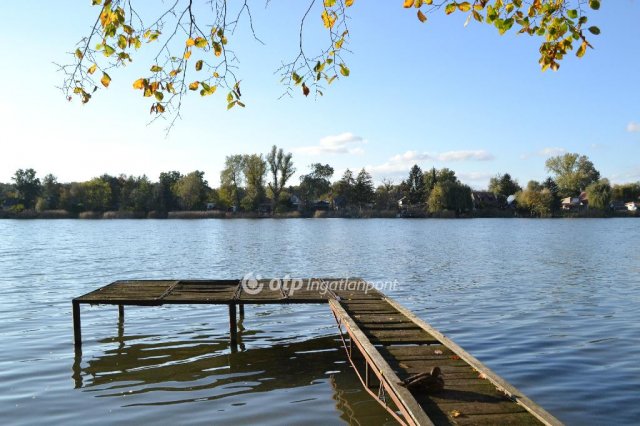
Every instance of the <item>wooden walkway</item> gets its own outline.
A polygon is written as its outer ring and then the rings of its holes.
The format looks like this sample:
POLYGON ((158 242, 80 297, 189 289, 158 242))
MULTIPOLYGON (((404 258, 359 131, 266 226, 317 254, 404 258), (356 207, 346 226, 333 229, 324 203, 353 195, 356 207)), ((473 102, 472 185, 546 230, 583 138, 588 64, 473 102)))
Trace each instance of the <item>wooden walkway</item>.
POLYGON ((237 280, 153 280, 118 281, 72 300, 75 339, 77 349, 81 344, 80 304, 98 304, 118 305, 122 320, 125 305, 154 306, 169 304, 208 304, 229 305, 230 340, 233 348, 237 344, 236 305, 244 316, 244 304, 328 303, 336 319, 346 353, 365 390, 381 403, 400 424, 413 425, 454 424, 537 424, 560 425, 560 422, 445 336, 396 302, 368 285, 365 281, 355 278, 346 279, 316 278, 275 285, 269 280, 254 281, 248 286, 237 280), (437 366, 442 370, 445 383, 443 391, 408 390, 401 381, 415 374, 427 372, 437 366))

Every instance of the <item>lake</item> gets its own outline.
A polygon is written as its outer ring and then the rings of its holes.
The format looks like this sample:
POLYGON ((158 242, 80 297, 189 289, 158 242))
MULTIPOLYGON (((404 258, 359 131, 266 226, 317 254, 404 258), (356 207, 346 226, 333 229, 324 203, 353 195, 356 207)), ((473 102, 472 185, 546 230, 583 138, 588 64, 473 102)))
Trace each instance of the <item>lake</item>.
POLYGON ((398 280, 398 287, 385 291, 433 325, 567 424, 634 424, 640 417, 640 225, 635 219, 484 219, 462 220, 335 219, 239 220, 4 220, 0 221, 0 413, 4 424, 135 424, 156 422, 164 424, 394 424, 385 411, 362 390, 339 345, 334 321, 328 306, 248 306, 242 326, 242 350, 232 354, 228 345, 228 313, 226 307, 204 306, 126 307, 124 324, 118 324, 117 307, 83 307, 83 353, 74 355, 70 299, 118 279, 181 278, 240 278, 249 272, 267 277, 358 276, 376 282, 398 280))

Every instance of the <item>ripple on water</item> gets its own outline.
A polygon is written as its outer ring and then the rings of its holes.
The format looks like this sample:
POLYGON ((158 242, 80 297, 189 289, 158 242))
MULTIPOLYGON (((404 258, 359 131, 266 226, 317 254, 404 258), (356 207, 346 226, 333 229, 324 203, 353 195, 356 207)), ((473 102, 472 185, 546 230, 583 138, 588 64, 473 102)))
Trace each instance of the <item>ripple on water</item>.
POLYGON ((70 299, 116 279, 153 278, 238 278, 251 271, 266 276, 360 276, 376 281, 398 280, 401 285, 390 293, 561 419, 572 424, 634 424, 640 416, 637 396, 640 389, 640 324, 637 307, 640 300, 640 252, 626 242, 640 240, 636 220, 352 220, 52 221, 0 221, 0 339, 0 415, 13 424, 53 423, 82 424, 170 422, 185 424, 270 424, 393 423, 360 387, 340 349, 332 317, 325 306, 248 306, 240 352, 231 354, 227 342, 227 313, 224 308, 201 306, 127 307, 125 323, 119 327, 115 307, 83 308, 84 345, 82 354, 73 354, 70 299))

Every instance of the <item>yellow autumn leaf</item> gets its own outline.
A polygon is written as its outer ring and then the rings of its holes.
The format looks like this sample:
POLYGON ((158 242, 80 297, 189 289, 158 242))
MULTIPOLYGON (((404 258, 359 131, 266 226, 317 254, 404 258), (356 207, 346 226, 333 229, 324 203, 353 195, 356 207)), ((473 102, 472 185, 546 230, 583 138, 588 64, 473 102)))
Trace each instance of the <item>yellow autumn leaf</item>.
POLYGON ((405 8, 411 8, 413 6, 414 2, 414 0, 405 0, 403 6, 405 8))
POLYGON ((143 89, 146 85, 146 79, 141 78, 134 81, 133 86, 134 89, 143 89))
POLYGON ((187 50, 184 55, 184 59, 189 59, 191 55, 191 51, 189 50, 187 50))
POLYGON ((93 74, 96 70, 98 65, 94 64, 86 71, 90 74, 93 74))
POLYGON ((421 23, 422 22, 424 23, 427 19, 426 15, 420 10, 418 10, 417 15, 417 16, 421 23))
POLYGON ((198 82, 200 81, 195 81, 191 83, 190 83, 188 87, 189 89, 194 91, 198 89, 200 83, 198 82))
POLYGON ((110 77, 107 73, 103 73, 101 80, 100 80, 104 87, 108 87, 110 83, 111 79, 110 77))
POLYGON ((471 4, 468 2, 463 2, 459 4, 458 5, 458 9, 463 12, 466 12, 471 10, 471 4))
POLYGON ((354 1, 355 0, 346 0, 345 2, 345 6, 347 7, 351 7, 353 5, 354 1))
POLYGON ((196 71, 200 71, 202 68, 203 64, 203 60, 198 60, 195 65, 195 67, 196 71))
POLYGON ((186 46, 189 47, 194 46, 195 44, 195 40, 191 38, 188 38, 186 41, 186 46))
POLYGON ((327 28, 332 28, 334 25, 337 17, 335 13, 336 12, 329 12, 326 10, 324 10, 321 16, 323 21, 323 25, 327 28))

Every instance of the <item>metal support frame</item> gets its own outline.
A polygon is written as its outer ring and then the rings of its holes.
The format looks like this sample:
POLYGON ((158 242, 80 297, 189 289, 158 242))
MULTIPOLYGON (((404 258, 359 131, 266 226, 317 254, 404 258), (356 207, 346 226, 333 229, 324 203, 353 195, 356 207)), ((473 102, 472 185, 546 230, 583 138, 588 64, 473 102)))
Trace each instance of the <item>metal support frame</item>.
MULTIPOLYGON (((399 416, 394 407, 390 406, 387 400, 385 390, 387 386, 386 380, 383 376, 382 372, 378 370, 364 351, 359 346, 357 341, 355 342, 364 360, 364 366, 365 370, 364 377, 360 372, 355 362, 353 355, 353 346, 354 338, 349 334, 349 330, 345 324, 346 332, 348 337, 346 337, 342 329, 342 321, 332 308, 332 312, 336 321, 340 337, 348 359, 365 390, 401 425, 405 426, 416 424, 410 421, 410 417, 406 416, 399 416), (379 388, 377 394, 370 389, 370 372, 372 369, 379 382, 379 388), (348 338, 348 342, 345 340, 348 338)), ((394 406, 395 404, 402 413, 403 411, 402 406, 394 400, 394 406)))

